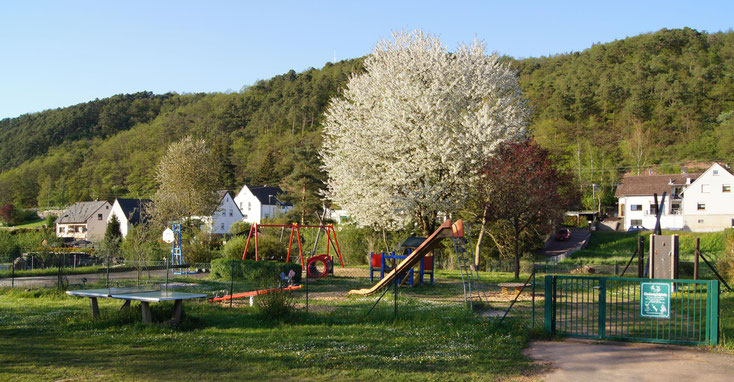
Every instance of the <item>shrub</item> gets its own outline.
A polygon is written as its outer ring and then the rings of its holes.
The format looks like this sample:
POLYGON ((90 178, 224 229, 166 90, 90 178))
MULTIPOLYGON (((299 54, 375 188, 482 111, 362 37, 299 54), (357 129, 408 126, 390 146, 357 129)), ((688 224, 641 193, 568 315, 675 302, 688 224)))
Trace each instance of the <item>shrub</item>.
POLYGON ((723 277, 730 283, 734 283, 734 230, 728 229, 724 231, 724 240, 725 250, 724 252, 717 262, 717 267, 721 272, 723 277))
POLYGON ((301 283, 301 264, 268 261, 240 260, 233 260, 221 258, 212 260, 211 265, 211 273, 213 277, 226 280, 230 280, 233 272, 235 280, 244 280, 262 284, 263 280, 270 279, 278 280, 281 273, 288 274, 290 270, 294 270, 296 274, 294 282, 301 283))
POLYGON ((230 239, 221 249, 221 253, 222 257, 226 259, 237 260, 241 259, 247 242, 247 236, 235 236, 230 239))
MULTIPOLYGON (((259 234, 258 238, 258 259, 263 260, 271 260, 284 262, 287 258, 288 246, 288 236, 284 236, 282 243, 278 236, 267 234, 259 234)), ((255 240, 254 236, 251 240, 246 257, 248 259, 255 259, 255 240)), ((297 244, 294 237, 294 241, 291 253, 292 259, 293 261, 298 255, 297 244)), ((246 245, 247 238, 245 237, 244 242, 246 245)), ((241 247, 244 252, 244 243, 241 247)), ((242 252, 240 252, 239 259, 242 255, 242 252)))
MULTIPOLYGON (((261 313, 266 317, 272 319, 278 319, 286 317, 294 310, 294 299, 293 294, 289 291, 283 291, 281 288, 257 297, 255 301, 261 313)), ((276 279, 274 282, 271 278, 267 277, 257 282, 259 289, 272 289, 281 287, 276 279)))
POLYGON ((234 223, 230 226, 229 233, 230 234, 234 236, 246 235, 250 232, 251 224, 247 222, 241 221, 239 221, 234 223))

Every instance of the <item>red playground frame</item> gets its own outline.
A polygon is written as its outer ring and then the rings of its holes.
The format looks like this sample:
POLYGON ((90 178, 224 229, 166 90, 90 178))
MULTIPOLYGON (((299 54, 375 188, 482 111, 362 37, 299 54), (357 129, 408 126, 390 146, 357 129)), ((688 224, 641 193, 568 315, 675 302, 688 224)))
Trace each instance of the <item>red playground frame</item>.
POLYGON ((333 241, 334 249, 338 256, 343 269, 344 266, 335 230, 333 225, 299 225, 296 223, 288 225, 262 224, 253 223, 250 229, 245 249, 243 253, 242 260, 246 260, 246 256, 253 234, 255 237, 255 260, 259 261, 258 240, 257 227, 286 228, 291 228, 286 261, 287 263, 290 259, 294 233, 298 234, 297 239, 299 256, 301 261, 302 268, 306 268, 306 262, 304 262, 303 253, 300 237, 300 228, 317 228, 321 229, 325 228, 327 236, 326 254, 328 257, 330 250, 330 246, 333 236, 333 241))

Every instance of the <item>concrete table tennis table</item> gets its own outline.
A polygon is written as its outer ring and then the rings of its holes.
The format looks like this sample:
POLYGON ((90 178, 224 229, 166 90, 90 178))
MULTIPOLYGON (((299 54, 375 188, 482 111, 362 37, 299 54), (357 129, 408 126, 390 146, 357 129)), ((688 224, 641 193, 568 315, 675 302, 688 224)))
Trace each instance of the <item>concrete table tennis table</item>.
POLYGON ((100 289, 78 290, 65 292, 69 295, 81 297, 88 297, 90 300, 90 308, 93 317, 99 317, 98 298, 109 298, 125 300, 121 309, 125 309, 129 308, 131 301, 141 301, 142 321, 145 323, 152 323, 152 316, 149 303, 154 302, 169 301, 174 300, 174 310, 170 322, 177 325, 180 321, 183 309, 182 302, 185 299, 206 298, 206 294, 178 292, 172 291, 143 289, 139 288, 104 288, 100 289))

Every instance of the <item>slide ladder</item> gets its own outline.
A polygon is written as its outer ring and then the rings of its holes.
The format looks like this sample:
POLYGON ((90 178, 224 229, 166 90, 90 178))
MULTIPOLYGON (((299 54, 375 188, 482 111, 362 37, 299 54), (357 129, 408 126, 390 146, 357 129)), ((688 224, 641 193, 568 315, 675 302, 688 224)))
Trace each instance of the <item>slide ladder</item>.
POLYGON ((468 252, 466 247, 471 247, 468 238, 461 236, 457 237, 453 237, 454 246, 456 253, 464 290, 464 301, 469 304, 471 310, 472 309, 475 296, 478 301, 488 304, 488 300, 486 292, 482 287, 478 272, 473 266, 468 252))

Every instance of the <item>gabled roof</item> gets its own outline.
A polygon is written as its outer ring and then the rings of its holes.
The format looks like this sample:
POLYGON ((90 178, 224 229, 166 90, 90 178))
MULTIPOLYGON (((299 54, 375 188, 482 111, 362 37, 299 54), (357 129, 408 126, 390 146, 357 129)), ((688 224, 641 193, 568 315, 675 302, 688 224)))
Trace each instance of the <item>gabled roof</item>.
POLYGON ((696 173, 694 174, 651 175, 643 175, 635 176, 625 175, 618 186, 615 193, 615 197, 634 196, 641 196, 652 195, 656 193, 661 196, 664 191, 671 195, 673 186, 685 186, 693 182, 700 174, 696 173))
POLYGON ((146 214, 144 210, 152 204, 152 200, 148 199, 129 199, 117 198, 116 200, 120 206, 122 210, 124 215, 128 220, 130 224, 135 225, 141 222, 141 211, 144 218, 146 214))
POLYGON ((280 194, 284 194, 284 192, 281 188, 277 187, 267 186, 247 186, 254 196, 259 200, 262 205, 275 205, 279 204, 285 206, 292 206, 291 202, 282 202, 281 200, 277 199, 280 194))
POLYGON ((84 223, 98 210, 108 202, 105 201, 94 201, 90 202, 77 202, 64 211, 62 215, 57 221, 57 223, 67 224, 72 223, 84 223))

